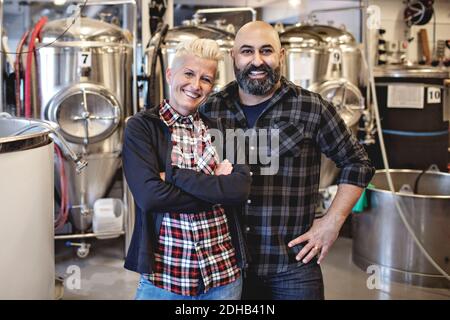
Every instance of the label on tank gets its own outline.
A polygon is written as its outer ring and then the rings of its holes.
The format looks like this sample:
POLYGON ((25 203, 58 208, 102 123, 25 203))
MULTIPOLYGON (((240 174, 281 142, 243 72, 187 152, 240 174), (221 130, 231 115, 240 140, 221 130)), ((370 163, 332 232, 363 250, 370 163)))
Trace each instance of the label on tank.
POLYGON ((83 52, 78 52, 78 65, 81 67, 91 67, 92 62, 91 57, 91 52, 87 51, 81 51, 83 52))
POLYGON ((427 103, 430 104, 441 103, 441 89, 438 87, 428 87, 427 90, 427 103))
POLYGON ((388 87, 387 108, 401 108, 424 109, 424 89, 423 85, 407 84, 409 85, 389 85, 388 87))

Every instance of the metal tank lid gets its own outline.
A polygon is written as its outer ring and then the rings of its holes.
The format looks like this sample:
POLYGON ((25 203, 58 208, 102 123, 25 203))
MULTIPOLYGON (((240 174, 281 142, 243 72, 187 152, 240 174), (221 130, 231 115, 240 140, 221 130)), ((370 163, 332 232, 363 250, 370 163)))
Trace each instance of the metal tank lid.
POLYGON ((181 26, 170 29, 165 37, 165 43, 178 43, 182 41, 200 38, 205 38, 215 40, 221 45, 229 46, 233 46, 234 40, 234 35, 224 30, 219 29, 212 26, 206 25, 201 25, 199 26, 181 26))
POLYGON ((81 41, 86 42, 99 42, 107 44, 119 44, 117 43, 130 44, 132 41, 132 35, 128 30, 122 29, 118 26, 94 19, 85 17, 81 17, 76 21, 74 23, 73 18, 54 20, 47 23, 43 28, 41 32, 41 45, 43 45, 56 42, 56 43, 75 42, 81 41))
POLYGON ((4 113, 0 113, 0 153, 16 152, 36 148, 47 144, 51 141, 49 135, 51 133, 49 129, 44 128, 40 126, 38 121, 22 118, 16 118, 4 113))
POLYGON ((440 78, 444 79, 449 77, 449 70, 447 69, 426 66, 418 65, 385 65, 381 66, 374 67, 374 77, 383 77, 406 78, 440 78))
POLYGON ((286 45, 286 44, 309 48, 316 47, 324 46, 325 42, 317 35, 313 33, 302 30, 295 28, 290 28, 280 34, 280 40, 282 45, 286 45))
POLYGON ((298 32, 305 32, 312 33, 318 36, 325 42, 332 45, 356 45, 356 40, 353 35, 349 32, 332 26, 324 25, 298 24, 286 30, 287 31, 291 30, 295 30, 298 32))

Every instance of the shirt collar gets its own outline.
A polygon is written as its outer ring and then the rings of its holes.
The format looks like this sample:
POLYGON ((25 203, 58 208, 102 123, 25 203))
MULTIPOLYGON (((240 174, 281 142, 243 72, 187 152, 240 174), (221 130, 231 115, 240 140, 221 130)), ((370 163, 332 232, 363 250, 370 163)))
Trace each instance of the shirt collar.
POLYGON ((177 112, 170 104, 168 100, 163 100, 162 104, 161 102, 159 113, 162 119, 166 124, 166 125, 170 127, 174 125, 176 123, 185 124, 189 124, 194 125, 195 121, 199 121, 199 112, 197 111, 193 114, 187 115, 189 116, 184 116, 177 112))

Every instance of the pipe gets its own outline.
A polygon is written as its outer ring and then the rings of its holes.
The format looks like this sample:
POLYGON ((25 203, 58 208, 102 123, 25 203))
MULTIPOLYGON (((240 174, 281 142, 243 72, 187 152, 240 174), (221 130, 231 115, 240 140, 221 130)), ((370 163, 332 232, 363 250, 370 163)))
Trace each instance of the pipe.
POLYGON ((65 173, 63 158, 60 148, 55 144, 55 152, 57 156, 59 161, 60 181, 60 190, 61 200, 59 214, 55 221, 55 229, 59 229, 63 227, 68 219, 69 211, 69 194, 66 174, 65 173))
POLYGON ((138 85, 137 76, 138 72, 137 49, 137 32, 138 24, 137 26, 138 16, 137 18, 138 13, 136 1, 133 1, 133 14, 134 18, 133 31, 133 82, 133 114, 135 114, 139 111, 138 100, 138 85))
POLYGON ((28 37, 29 33, 28 29, 23 35, 19 42, 19 43, 16 50, 16 59, 14 64, 15 74, 15 91, 16 109, 16 113, 17 117, 21 116, 22 103, 21 102, 21 81, 23 77, 22 73, 23 69, 22 64, 22 50, 25 42, 28 37))
POLYGON ((250 7, 243 7, 241 8, 231 8, 211 9, 200 9, 195 12, 194 17, 198 15, 212 13, 220 13, 235 12, 246 11, 250 11, 252 15, 252 21, 256 21, 256 14, 257 14, 256 10, 250 7))
POLYGON ((63 137, 58 131, 60 127, 55 123, 42 120, 38 120, 34 119, 33 122, 34 123, 30 122, 30 125, 14 133, 16 136, 21 134, 29 130, 39 127, 44 128, 50 131, 53 136, 54 141, 59 145, 72 160, 76 165, 76 170, 78 174, 86 167, 88 163, 82 157, 77 155, 69 146, 67 142, 63 137))
POLYGON ((49 18, 43 16, 37 23, 33 29, 31 35, 29 42, 27 57, 25 77, 25 117, 28 118, 32 117, 31 104, 31 80, 33 65, 33 60, 35 48, 35 42, 38 37, 41 30, 49 18))
POLYGON ((326 9, 320 9, 312 10, 308 16, 308 20, 312 21, 316 16, 317 13, 336 12, 340 11, 357 10, 363 10, 367 7, 364 5, 360 5, 358 6, 354 6, 342 7, 326 9))

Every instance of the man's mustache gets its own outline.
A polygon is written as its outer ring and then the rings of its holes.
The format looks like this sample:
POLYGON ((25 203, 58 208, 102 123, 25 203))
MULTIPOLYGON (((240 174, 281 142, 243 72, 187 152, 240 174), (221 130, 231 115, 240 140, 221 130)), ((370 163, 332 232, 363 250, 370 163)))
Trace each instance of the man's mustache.
POLYGON ((263 64, 259 66, 250 65, 243 70, 243 74, 246 76, 249 76, 250 73, 254 71, 260 71, 265 72, 269 74, 274 71, 268 66, 263 64))

